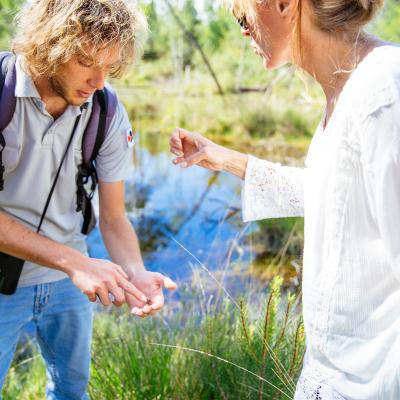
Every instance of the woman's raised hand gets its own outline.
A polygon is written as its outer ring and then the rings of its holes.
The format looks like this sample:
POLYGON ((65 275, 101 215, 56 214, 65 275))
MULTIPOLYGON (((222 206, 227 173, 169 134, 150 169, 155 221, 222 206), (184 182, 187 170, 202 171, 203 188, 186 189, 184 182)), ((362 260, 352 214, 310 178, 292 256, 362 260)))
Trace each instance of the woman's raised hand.
POLYGON ((227 151, 229 150, 223 147, 218 145, 196 132, 191 132, 181 128, 176 128, 170 138, 170 151, 177 156, 173 161, 174 164, 179 165, 184 168, 194 165, 198 165, 214 171, 219 171, 223 170, 227 151))

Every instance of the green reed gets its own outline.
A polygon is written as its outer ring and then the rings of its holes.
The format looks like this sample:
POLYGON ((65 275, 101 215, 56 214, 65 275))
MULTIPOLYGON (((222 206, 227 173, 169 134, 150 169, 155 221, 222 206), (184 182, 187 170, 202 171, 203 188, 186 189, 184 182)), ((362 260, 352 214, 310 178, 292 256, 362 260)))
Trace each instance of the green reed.
MULTIPOLYGON (((192 286, 184 285, 181 289, 183 300, 175 302, 171 300, 161 316, 143 320, 135 318, 128 313, 109 312, 96 314, 94 334, 92 372, 89 390, 91 399, 141 399, 145 400, 160 399, 289 399, 293 397, 304 351, 304 332, 299 310, 299 297, 291 293, 284 295, 281 287, 282 279, 277 277, 270 284, 268 293, 259 298, 259 304, 242 299, 238 302, 239 309, 226 297, 217 304, 213 295, 205 295, 192 286)), ((5 400, 16 399, 34 399, 43 398, 45 381, 44 367, 36 350, 30 350, 26 345, 21 348, 9 374, 3 394, 5 400)))

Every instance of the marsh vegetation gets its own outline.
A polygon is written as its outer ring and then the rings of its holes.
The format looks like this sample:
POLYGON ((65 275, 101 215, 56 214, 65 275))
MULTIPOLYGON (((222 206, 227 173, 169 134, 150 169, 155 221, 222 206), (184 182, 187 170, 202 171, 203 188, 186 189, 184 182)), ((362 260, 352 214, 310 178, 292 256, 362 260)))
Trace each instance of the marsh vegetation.
MULTIPOLYGON (((303 221, 298 218, 242 223, 240 213, 240 182, 232 177, 195 168, 183 171, 172 166, 167 144, 170 133, 177 126, 199 131, 220 143, 257 156, 292 165, 301 165, 314 130, 323 111, 323 95, 309 79, 291 67, 272 72, 265 72, 231 16, 210 0, 195 4, 190 0, 169 3, 151 0, 143 4, 149 19, 151 33, 142 62, 120 81, 113 82, 129 114, 136 137, 132 168, 126 191, 128 215, 138 232, 147 267, 173 276, 180 284, 180 292, 168 298, 162 315, 146 320, 134 319, 127 310, 103 310, 96 315, 90 397, 101 399, 188 399, 286 399, 292 397, 304 352, 304 334, 301 316, 301 255, 303 243, 303 221), (213 71, 212 75, 197 47, 202 49, 213 71)), ((43 364, 29 339, 21 344, 8 376, 3 393, 4 400, 44 398, 45 375, 43 364)), ((400 41, 400 2, 389 0, 385 12, 370 29, 393 41, 400 41)), ((4 50, 9 46, 10 20, 22 2, 0 0, 0 44, 4 50)), ((88 240, 91 255, 108 257, 99 234, 96 230, 88 240)))

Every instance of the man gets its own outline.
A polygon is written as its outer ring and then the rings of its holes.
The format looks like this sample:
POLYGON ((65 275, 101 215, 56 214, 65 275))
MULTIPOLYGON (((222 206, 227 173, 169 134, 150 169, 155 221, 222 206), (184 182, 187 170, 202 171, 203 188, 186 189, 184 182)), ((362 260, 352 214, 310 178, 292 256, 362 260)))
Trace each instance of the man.
POLYGON ((38 342, 47 366, 48 376, 47 397, 53 399, 87 399, 85 392, 89 376, 92 311, 91 303, 98 298, 105 305, 121 305, 126 302, 134 314, 142 317, 153 314, 163 306, 162 286, 175 290, 176 284, 160 274, 145 271, 136 235, 125 214, 124 205, 124 177, 130 161, 129 141, 131 128, 124 108, 119 104, 109 127, 109 131, 96 159, 96 168, 99 180, 99 193, 100 229, 113 262, 88 258, 84 237, 80 232, 81 216, 76 211, 76 177, 78 165, 82 162, 82 135, 90 117, 94 91, 104 88, 106 76, 119 76, 138 54, 138 41, 146 26, 144 18, 134 7, 130 7, 122 0, 36 0, 19 15, 16 36, 13 43, 13 51, 16 55, 16 108, 11 122, 2 133, 7 141, 3 150, 4 178, 4 190, 0 192, 0 251, 25 260, 17 291, 11 296, 0 294, 0 390, 12 359, 20 332, 27 323, 33 321, 36 325, 38 342), (35 233, 57 170, 65 152, 65 158, 40 233, 35 233), (75 132, 67 148, 75 125, 75 132))

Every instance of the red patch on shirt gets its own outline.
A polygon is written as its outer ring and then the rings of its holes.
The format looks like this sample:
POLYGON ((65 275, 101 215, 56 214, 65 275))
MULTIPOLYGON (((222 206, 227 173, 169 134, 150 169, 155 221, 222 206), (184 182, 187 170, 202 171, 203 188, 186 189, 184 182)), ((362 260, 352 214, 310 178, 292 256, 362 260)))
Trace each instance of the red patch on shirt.
POLYGON ((128 147, 133 147, 134 143, 134 133, 132 129, 131 128, 126 131, 126 138, 128 147))

